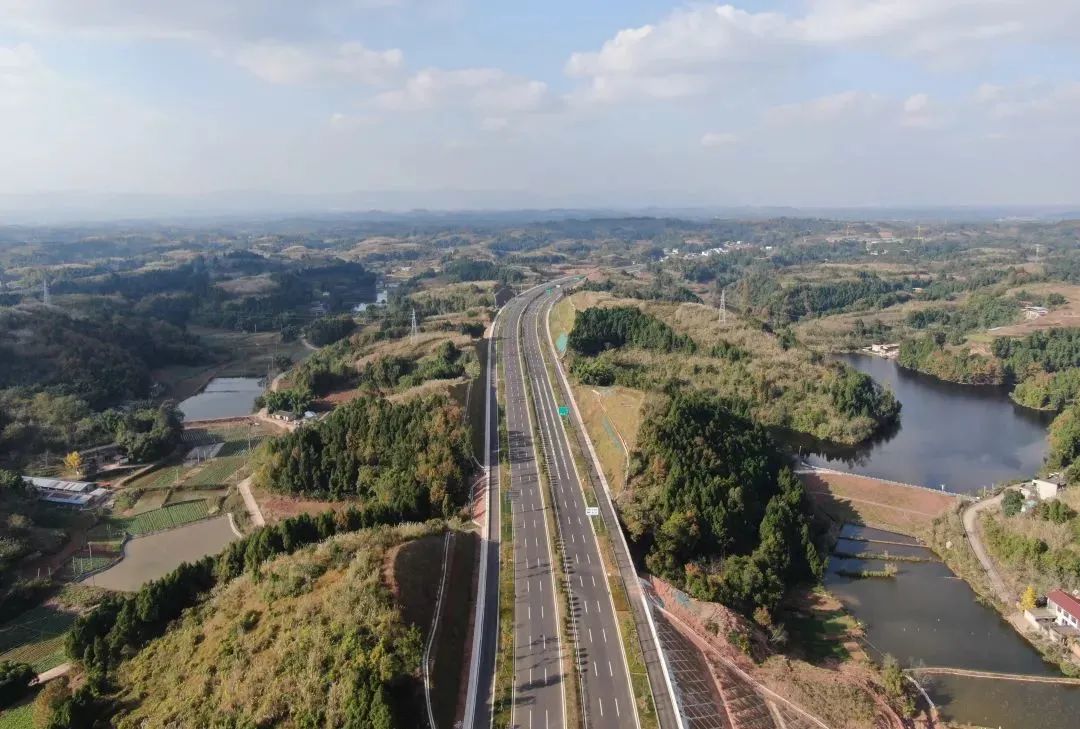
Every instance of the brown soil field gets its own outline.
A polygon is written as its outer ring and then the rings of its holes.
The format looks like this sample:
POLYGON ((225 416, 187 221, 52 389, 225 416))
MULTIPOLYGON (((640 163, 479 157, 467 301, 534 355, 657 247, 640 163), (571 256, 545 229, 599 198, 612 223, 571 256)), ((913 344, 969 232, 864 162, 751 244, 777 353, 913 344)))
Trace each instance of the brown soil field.
POLYGON ((328 510, 343 511, 349 506, 346 502, 334 501, 309 500, 289 497, 260 490, 253 488, 253 493, 268 525, 304 513, 316 516, 328 510))
POLYGON ((817 508, 837 521, 866 524, 913 536, 917 536, 929 528, 935 518, 953 508, 957 502, 957 497, 918 488, 904 486, 860 475, 820 472, 799 474, 817 508))
POLYGON ((994 329, 988 333, 992 336, 1024 336, 1034 331, 1055 328, 1080 326, 1080 286, 1065 284, 1052 284, 1048 283, 1031 285, 1009 290, 1006 295, 1011 295, 1021 291, 1025 291, 1035 294, 1059 293, 1067 299, 1067 303, 1063 306, 1052 310, 1044 316, 1023 321, 1019 323, 994 329))

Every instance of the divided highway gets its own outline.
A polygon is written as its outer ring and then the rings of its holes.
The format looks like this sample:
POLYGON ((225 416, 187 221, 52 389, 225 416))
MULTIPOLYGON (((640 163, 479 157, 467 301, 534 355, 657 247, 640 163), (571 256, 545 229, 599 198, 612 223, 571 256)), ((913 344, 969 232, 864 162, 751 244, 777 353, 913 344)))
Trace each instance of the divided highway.
POLYGON ((591 520, 587 515, 584 495, 559 411, 560 403, 556 402, 549 373, 542 355, 542 348, 547 340, 544 313, 552 295, 540 294, 526 304, 521 331, 526 373, 532 392, 538 426, 539 446, 546 462, 571 602, 571 640, 576 643, 581 695, 587 728, 637 727, 638 719, 620 632, 603 563, 591 520))
POLYGON ((514 693, 512 714, 514 726, 526 729, 560 729, 565 726, 565 681, 563 675, 553 564, 554 544, 548 529, 546 515, 547 504, 540 482, 538 465, 535 459, 535 436, 529 410, 527 372, 522 369, 518 337, 525 313, 532 299, 521 297, 508 305, 502 351, 505 375, 505 411, 509 443, 511 517, 513 521, 515 583, 514 637, 515 645, 514 693))
MULTIPOLYGON (((514 671, 512 725, 515 729, 564 729, 579 718, 566 716, 566 695, 572 685, 564 674, 563 655, 576 657, 579 699, 585 729, 640 728, 628 666, 605 569, 591 519, 586 512, 585 496, 558 408, 568 404, 559 401, 542 353, 551 344, 546 329, 546 311, 558 293, 542 286, 524 292, 500 310, 489 346, 486 467, 489 475, 480 581, 469 690, 466 704, 465 729, 488 729, 492 724, 493 681, 497 666, 500 512, 497 385, 494 374, 497 359, 504 366, 504 406, 509 445, 509 483, 505 483, 513 527, 514 559, 514 671), (562 559, 570 601, 568 646, 560 642, 559 610, 566 610, 555 584, 554 559, 562 559), (552 500, 541 487, 538 454, 544 461, 552 500), (549 534, 547 510, 551 509, 557 531, 549 534)), ((656 697, 662 727, 676 727, 666 691, 656 697)), ((652 680, 662 659, 654 648, 645 652, 652 680)), ((636 579, 630 564, 612 566, 636 579)))

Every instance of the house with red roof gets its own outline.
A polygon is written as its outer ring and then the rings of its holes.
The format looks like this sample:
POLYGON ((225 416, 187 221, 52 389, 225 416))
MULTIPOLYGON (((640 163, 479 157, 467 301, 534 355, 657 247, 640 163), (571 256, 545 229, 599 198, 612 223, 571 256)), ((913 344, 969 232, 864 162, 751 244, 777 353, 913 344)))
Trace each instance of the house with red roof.
POLYGON ((1055 624, 1080 630, 1080 599, 1060 589, 1050 590, 1047 596, 1047 608, 1053 613, 1055 624))

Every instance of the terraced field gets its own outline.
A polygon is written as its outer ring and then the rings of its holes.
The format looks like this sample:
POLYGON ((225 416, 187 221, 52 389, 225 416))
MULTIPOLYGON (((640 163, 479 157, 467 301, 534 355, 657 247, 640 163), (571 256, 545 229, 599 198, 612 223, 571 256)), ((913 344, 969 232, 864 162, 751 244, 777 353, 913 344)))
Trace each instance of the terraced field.
POLYGON ((204 500, 194 500, 165 506, 163 508, 145 512, 129 519, 123 520, 125 529, 134 536, 160 531, 203 519, 209 516, 208 506, 204 500))
POLYGON ((183 487, 200 487, 219 486, 229 483, 232 476, 246 464, 247 457, 243 455, 234 455, 226 457, 218 457, 207 462, 196 472, 183 482, 183 487))
POLYGON ((51 607, 42 606, 30 610, 0 627, 0 661, 9 660, 29 663, 36 671, 41 672, 62 664, 65 659, 63 643, 65 634, 75 619, 75 614, 55 609, 51 607))

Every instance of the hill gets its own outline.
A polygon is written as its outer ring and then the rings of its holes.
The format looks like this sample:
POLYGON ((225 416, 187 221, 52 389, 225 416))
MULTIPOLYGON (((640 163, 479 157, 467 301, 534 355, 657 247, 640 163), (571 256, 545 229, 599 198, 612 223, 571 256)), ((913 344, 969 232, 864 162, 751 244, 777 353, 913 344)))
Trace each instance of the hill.
POLYGON ((363 530, 344 534, 268 563, 258 572, 245 574, 220 587, 210 599, 185 613, 177 625, 122 664, 117 673, 119 705, 125 707, 112 721, 121 729, 149 726, 282 727, 411 727, 420 725, 419 672, 422 649, 422 633, 403 619, 383 572, 392 548, 444 529, 441 521, 428 524, 363 530))

